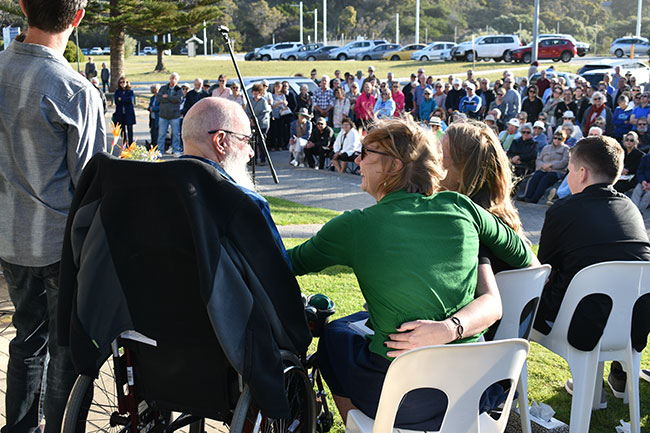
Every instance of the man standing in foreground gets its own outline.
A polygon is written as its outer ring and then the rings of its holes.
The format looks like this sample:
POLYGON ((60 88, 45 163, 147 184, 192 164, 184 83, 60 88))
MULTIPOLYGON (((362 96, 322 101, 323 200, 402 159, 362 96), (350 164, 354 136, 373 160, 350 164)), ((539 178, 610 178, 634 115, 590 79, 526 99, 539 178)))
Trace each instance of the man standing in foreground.
POLYGON ((160 103, 159 113, 158 136, 158 149, 162 155, 165 153, 165 144, 167 131, 170 125, 172 130, 172 150, 175 156, 181 155, 181 143, 180 104, 182 100, 183 94, 181 87, 177 85, 180 77, 178 73, 174 72, 170 75, 170 82, 162 86, 156 95, 156 97, 160 103))
POLYGON ((29 22, 26 36, 17 38, 0 56, 0 108, 3 121, 0 125, 0 208, 0 261, 16 311, 13 318, 17 336, 10 342, 6 390, 6 423, 1 433, 39 431, 43 411, 46 419, 45 433, 60 432, 62 417, 68 396, 76 377, 67 348, 58 347, 56 334, 59 264, 67 216, 76 184, 84 166, 96 152, 105 150, 105 123, 99 94, 87 80, 73 70, 63 56, 69 36, 84 16, 85 0, 21 0, 20 4, 29 22), (49 352, 46 383, 42 383, 46 357, 49 352), (39 407, 42 389, 46 389, 43 406, 39 407))
POLYGON ((182 133, 185 150, 185 155, 181 158, 193 158, 198 159, 214 167, 225 178, 236 185, 254 201, 261 210, 284 257, 291 267, 282 239, 272 218, 267 200, 255 191, 255 187, 247 169, 247 163, 254 155, 250 142, 251 138, 251 131, 249 118, 238 103, 222 98, 208 97, 200 100, 190 109, 184 119, 182 133))
MULTIPOLYGON (((540 238, 538 257, 541 263, 549 263, 552 267, 552 272, 543 291, 534 327, 545 335, 549 333, 570 282, 577 272, 590 265, 610 261, 650 261, 650 245, 642 217, 630 199, 614 190, 612 184, 618 179, 623 167, 624 152, 619 143, 611 137, 595 136, 581 139, 572 150, 567 178, 572 195, 556 202, 547 212, 540 238)), ((600 297, 584 299, 576 311, 573 319, 578 319, 569 329, 568 340, 578 350, 592 351, 601 336, 609 313, 608 301, 600 297)), ((632 345, 639 352, 645 347, 650 324, 647 314, 635 314, 632 320, 632 345)), ((623 398, 626 376, 618 362, 613 362, 608 382, 617 398, 623 398)), ((650 296, 646 296, 637 303, 635 311, 650 311, 650 296)), ((567 390, 572 391, 572 383, 567 383, 567 390)), ((628 318, 614 317, 609 320, 619 320, 628 318)), ((606 408, 606 401, 602 401, 601 408, 606 408)))

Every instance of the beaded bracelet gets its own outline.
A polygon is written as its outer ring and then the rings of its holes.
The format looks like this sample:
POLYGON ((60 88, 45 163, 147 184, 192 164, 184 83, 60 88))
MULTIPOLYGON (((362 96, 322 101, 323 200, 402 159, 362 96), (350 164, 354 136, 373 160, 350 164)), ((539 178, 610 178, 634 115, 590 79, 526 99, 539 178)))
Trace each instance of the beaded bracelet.
POLYGON ((452 324, 453 322, 456 326, 456 332, 457 334, 456 341, 459 340, 463 338, 464 328, 461 323, 461 322, 456 316, 452 316, 451 318, 452 324))

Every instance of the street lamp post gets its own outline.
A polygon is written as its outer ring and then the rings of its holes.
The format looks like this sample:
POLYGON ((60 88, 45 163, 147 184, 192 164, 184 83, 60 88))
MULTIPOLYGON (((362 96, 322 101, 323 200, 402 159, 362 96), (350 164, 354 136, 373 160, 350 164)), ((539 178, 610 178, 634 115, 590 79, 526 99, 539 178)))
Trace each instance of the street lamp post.
POLYGON ((638 6, 637 19, 636 32, 636 36, 637 38, 641 36, 641 31, 642 11, 642 0, 638 0, 638 6))
POLYGON ((534 11, 533 33, 532 48, 532 52, 531 63, 538 60, 538 45, 539 23, 539 18, 540 0, 535 0, 534 11))
POLYGON ((396 39, 395 43, 398 44, 399 44, 399 13, 396 13, 396 39))
POLYGON ((420 0, 416 0, 416 5, 415 26, 415 39, 414 43, 419 43, 419 31, 420 11, 420 0))
POLYGON ((327 0, 323 0, 323 44, 327 46, 327 0))
POLYGON ((300 35, 300 43, 302 44, 304 43, 303 38, 303 2, 301 1, 300 0, 299 4, 291 4, 292 7, 299 7, 299 15, 300 35))

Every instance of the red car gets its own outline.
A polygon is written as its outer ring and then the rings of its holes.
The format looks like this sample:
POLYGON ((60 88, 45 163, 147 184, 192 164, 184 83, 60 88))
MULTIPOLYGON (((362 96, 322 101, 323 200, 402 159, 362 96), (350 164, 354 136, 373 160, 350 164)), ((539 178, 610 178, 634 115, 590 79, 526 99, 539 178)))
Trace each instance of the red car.
MULTIPOLYGON (((566 63, 570 61, 573 57, 577 55, 577 49, 574 43, 568 39, 562 38, 547 38, 538 42, 538 59, 551 59, 555 61, 561 60, 566 63)), ((532 59, 532 43, 531 45, 517 49, 511 51, 512 60, 518 62, 530 63, 532 59)))

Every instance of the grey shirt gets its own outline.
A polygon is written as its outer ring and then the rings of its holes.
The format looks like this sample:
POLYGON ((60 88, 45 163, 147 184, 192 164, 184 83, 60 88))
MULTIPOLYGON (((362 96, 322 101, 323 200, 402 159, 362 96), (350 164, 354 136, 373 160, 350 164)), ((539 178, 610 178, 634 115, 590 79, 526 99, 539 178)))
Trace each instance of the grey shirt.
POLYGON ((74 71, 61 54, 45 46, 23 43, 16 40, 0 55, 0 204, 0 258, 16 265, 40 267, 59 262, 67 216, 77 181, 84 166, 94 154, 106 148, 105 120, 99 95, 90 82, 74 71))
POLYGON ((505 123, 506 122, 513 118, 517 116, 520 111, 521 105, 521 99, 519 94, 516 90, 512 89, 507 90, 503 100, 507 104, 507 108, 506 112, 502 113, 502 117, 505 123))
POLYGON ((159 117, 166 119, 173 119, 180 118, 181 110, 180 106, 183 96, 182 89, 178 86, 170 87, 169 82, 161 87, 156 97, 160 103, 159 117), (166 98, 162 97, 167 94, 166 98))

